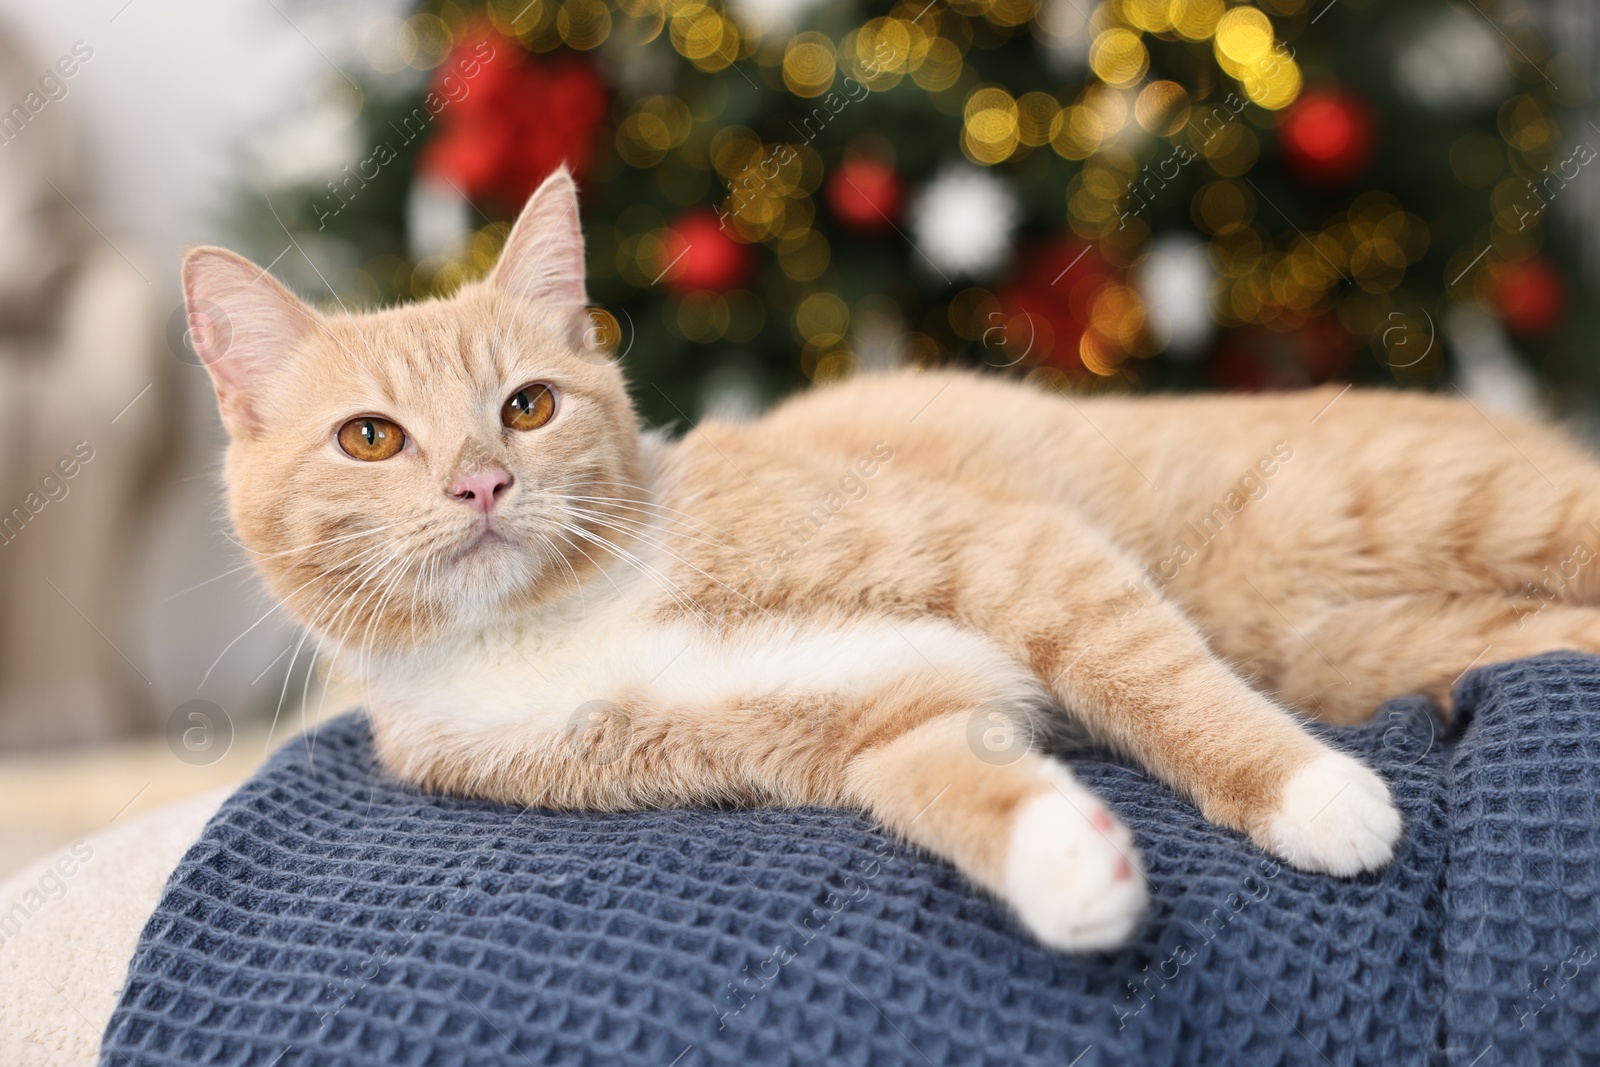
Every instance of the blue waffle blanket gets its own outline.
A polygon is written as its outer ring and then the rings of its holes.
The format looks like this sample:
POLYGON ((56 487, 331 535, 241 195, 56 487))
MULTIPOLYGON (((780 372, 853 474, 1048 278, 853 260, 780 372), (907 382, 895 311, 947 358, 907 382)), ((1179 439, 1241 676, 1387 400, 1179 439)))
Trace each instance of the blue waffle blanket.
POLYGON ((1046 951, 946 865, 883 836, 862 816, 831 810, 687 810, 626 814, 556 813, 423 795, 381 772, 363 719, 349 715, 281 751, 225 804, 177 868, 143 933, 102 1045, 104 1065, 483 1065, 1043 1064, 1078 1067, 1120 1064, 1594 1064, 1600 1053, 1600 658, 1561 654, 1478 671, 1461 686, 1456 736, 1419 699, 1390 703, 1369 725, 1329 736, 1370 761, 1392 783, 1409 831, 1395 864, 1352 882, 1302 874, 1277 864, 1137 770, 1090 754, 1070 758, 1078 774, 1131 824, 1148 865, 1154 903, 1137 939, 1115 953, 1075 958, 1046 951))

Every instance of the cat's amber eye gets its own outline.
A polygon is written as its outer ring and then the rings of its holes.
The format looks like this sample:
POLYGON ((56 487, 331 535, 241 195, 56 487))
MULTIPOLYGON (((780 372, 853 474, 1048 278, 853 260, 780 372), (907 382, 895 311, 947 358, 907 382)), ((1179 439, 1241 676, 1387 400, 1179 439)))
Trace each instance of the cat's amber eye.
POLYGON ((503 406, 501 414, 503 425, 515 430, 534 430, 548 423, 555 413, 556 401, 554 390, 549 386, 542 383, 532 383, 520 389, 509 397, 503 406))
POLYGON ((385 460, 399 453, 405 445, 405 434, 398 425, 389 420, 373 416, 364 416, 347 421, 337 433, 338 443, 345 453, 355 459, 371 462, 385 460))

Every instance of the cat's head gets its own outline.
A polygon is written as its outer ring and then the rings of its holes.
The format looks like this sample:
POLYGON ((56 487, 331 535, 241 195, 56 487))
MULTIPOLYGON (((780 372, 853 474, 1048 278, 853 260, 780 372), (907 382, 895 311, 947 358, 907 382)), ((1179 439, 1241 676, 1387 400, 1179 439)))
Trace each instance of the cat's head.
POLYGON ((395 651, 452 631, 477 629, 568 590, 604 557, 594 539, 615 540, 631 514, 623 502, 639 497, 638 427, 620 370, 590 342, 575 186, 563 168, 530 197, 491 275, 446 298, 364 314, 320 313, 306 306, 262 269, 221 248, 195 248, 183 266, 193 342, 212 377, 230 443, 225 467, 229 509, 238 535, 270 588, 299 620, 344 645, 395 651))

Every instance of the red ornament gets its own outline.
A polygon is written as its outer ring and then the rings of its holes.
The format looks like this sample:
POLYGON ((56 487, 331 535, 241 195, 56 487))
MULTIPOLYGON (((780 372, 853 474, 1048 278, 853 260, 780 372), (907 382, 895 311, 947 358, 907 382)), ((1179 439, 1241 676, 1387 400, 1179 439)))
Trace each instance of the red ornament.
POLYGON ((670 287, 679 292, 702 290, 724 291, 735 287, 748 275, 753 265, 751 247, 731 237, 711 211, 694 211, 679 217, 667 230, 661 266, 662 278, 670 287))
POLYGON ((1350 181, 1362 172, 1371 160, 1376 142, 1376 126, 1371 111, 1362 100, 1349 93, 1312 90, 1305 93, 1285 112, 1280 127, 1280 138, 1287 164, 1302 178, 1315 184, 1336 185, 1350 181))
POLYGON ((902 183, 892 167, 873 158, 853 157, 847 159, 832 171, 825 186, 825 197, 830 210, 842 222, 853 229, 870 233, 889 229, 898 215, 903 195, 902 183))
POLYGON ((1355 342, 1334 316, 1325 315, 1307 319, 1291 330, 1252 325, 1226 332, 1206 368, 1214 385, 1234 392, 1265 392, 1300 389, 1347 377, 1354 358, 1355 342))
POLYGON ((1511 331, 1525 335, 1536 335, 1548 332, 1561 320, 1566 310, 1567 298, 1566 287, 1560 274, 1543 259, 1534 258, 1509 264, 1501 273, 1494 287, 1494 302, 1501 319, 1511 331))
POLYGON ((1115 272, 1095 247, 1073 238, 1058 240, 1025 256, 1010 285, 996 294, 1003 310, 1003 318, 994 321, 1006 329, 984 335, 982 355, 986 363, 1008 366, 1025 356, 1071 372, 1084 370, 1080 346, 1091 319, 1094 302, 1115 272))
MULTIPOLYGON (((472 199, 492 198, 513 213, 549 172, 564 162, 582 179, 590 162, 595 132, 606 118, 608 102, 605 86, 586 59, 572 54, 533 61, 516 41, 490 32, 464 41, 438 69, 420 111, 432 117, 433 133, 418 162, 421 172, 451 181, 472 199)), ((419 114, 403 121, 406 131, 422 120, 419 114)))

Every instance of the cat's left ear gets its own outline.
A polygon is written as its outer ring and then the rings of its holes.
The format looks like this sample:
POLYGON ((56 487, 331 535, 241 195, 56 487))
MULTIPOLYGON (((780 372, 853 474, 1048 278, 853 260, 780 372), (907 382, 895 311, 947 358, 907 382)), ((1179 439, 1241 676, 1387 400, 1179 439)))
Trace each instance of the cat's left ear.
POLYGON ((570 173, 564 165, 551 174, 529 198, 488 281, 511 295, 534 301, 582 306, 587 304, 583 243, 578 211, 577 189, 570 173))

